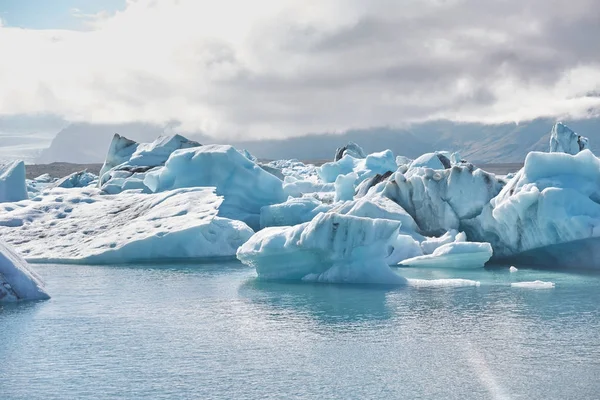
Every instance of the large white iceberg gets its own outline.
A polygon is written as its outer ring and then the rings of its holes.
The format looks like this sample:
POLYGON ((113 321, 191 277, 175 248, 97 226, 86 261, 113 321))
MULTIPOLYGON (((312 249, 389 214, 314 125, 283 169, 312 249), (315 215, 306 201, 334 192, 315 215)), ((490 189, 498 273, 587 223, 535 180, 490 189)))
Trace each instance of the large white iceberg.
POLYGON ((557 122, 553 127, 551 131, 550 142, 550 152, 560 152, 574 155, 589 147, 588 138, 581 136, 577 134, 561 122, 557 122))
POLYGON ((240 261, 255 268, 259 277, 266 279, 299 280, 321 282, 356 283, 405 284, 407 280, 395 273, 388 265, 386 257, 394 252, 399 234, 400 222, 389 220, 364 218, 332 213, 321 213, 310 222, 290 227, 270 227, 257 232, 238 250, 237 256, 240 261))
POLYGON ((24 259, 6 244, 0 241, 0 302, 11 302, 23 300, 44 300, 50 298, 46 292, 41 279, 28 265, 24 259))
POLYGON ((470 239, 486 241, 493 245, 495 258, 513 259, 518 257, 521 262, 556 267, 598 268, 600 264, 600 252, 598 245, 600 241, 600 161, 588 149, 575 154, 530 152, 526 158, 524 167, 482 211, 476 218, 465 222, 470 239))
POLYGON ((221 145, 208 145, 189 149, 183 149, 173 152, 163 167, 146 174, 144 184, 153 192, 160 192, 177 188, 190 187, 216 187, 217 194, 225 198, 219 210, 219 216, 243 221, 256 230, 260 229, 260 207, 284 202, 287 197, 284 193, 281 180, 264 170, 241 154, 233 146, 221 145))
POLYGON ((0 166, 0 202, 13 202, 23 200, 28 198, 26 179, 25 165, 23 161, 13 161, 13 162, 0 166))
POLYGON ((216 195, 213 188, 199 188, 179 189, 156 194, 147 194, 124 192, 117 195, 104 195, 96 188, 71 189, 53 188, 30 200, 16 203, 5 203, 0 205, 0 235, 30 261, 41 262, 82 263, 103 264, 195 259, 234 256, 237 248, 254 233, 244 222, 217 217, 222 198, 216 195))

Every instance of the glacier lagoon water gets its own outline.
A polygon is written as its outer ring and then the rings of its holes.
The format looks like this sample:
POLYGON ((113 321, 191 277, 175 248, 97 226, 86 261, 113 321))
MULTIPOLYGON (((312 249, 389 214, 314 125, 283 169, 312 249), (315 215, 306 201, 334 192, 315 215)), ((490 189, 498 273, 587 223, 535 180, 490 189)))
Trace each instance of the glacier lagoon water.
POLYGON ((338 399, 444 398, 453 399, 532 399, 599 398, 600 392, 600 274, 563 273, 522 269, 513 274, 506 269, 459 271, 399 269, 404 276, 424 279, 463 278, 481 281, 478 287, 398 288, 355 285, 337 285, 266 282, 257 280, 254 271, 235 262, 218 264, 115 267, 38 265, 35 269, 45 278, 51 301, 0 306, 0 399, 109 399, 116 398, 281 399, 285 398, 338 399), (555 289, 537 290, 510 287, 511 282, 538 280, 555 281, 555 289))

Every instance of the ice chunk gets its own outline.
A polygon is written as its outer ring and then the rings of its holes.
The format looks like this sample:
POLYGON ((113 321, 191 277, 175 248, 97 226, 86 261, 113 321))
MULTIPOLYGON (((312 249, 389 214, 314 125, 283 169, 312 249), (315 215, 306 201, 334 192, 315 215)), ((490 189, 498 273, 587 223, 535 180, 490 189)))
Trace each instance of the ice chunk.
POLYGON ((519 288, 538 289, 550 289, 555 287, 555 283, 536 280, 537 281, 525 282, 519 282, 511 283, 511 287, 519 288))
POLYGON ((94 182, 98 177, 91 173, 87 172, 87 170, 82 170, 84 171, 75 172, 69 175, 58 180, 54 185, 56 187, 66 188, 83 187, 87 186, 94 182))
POLYGON ((0 241, 0 302, 9 302, 23 300, 42 300, 49 299, 49 295, 45 291, 41 278, 34 272, 23 258, 8 245, 0 241))
POLYGON ((246 264, 256 268, 259 277, 266 279, 303 280, 307 281, 351 283, 405 284, 406 280, 390 269, 385 259, 392 251, 401 224, 397 221, 363 218, 332 213, 321 213, 310 222, 290 227, 273 227, 264 229, 252 236, 237 252, 238 259, 246 264))
POLYGON ((257 231, 260 227, 260 207, 284 202, 286 197, 283 191, 281 180, 270 174, 242 155, 231 146, 223 145, 209 145, 195 148, 178 150, 172 153, 164 167, 147 173, 143 183, 153 192, 160 192, 177 188, 188 187, 216 187, 217 194, 224 197, 223 203, 219 209, 219 216, 242 221, 257 231))
POLYGON ((415 279, 407 278, 408 285, 418 288, 434 288, 457 287, 468 287, 473 286, 477 287, 481 285, 479 281, 464 279, 457 278, 451 279, 436 279, 432 280, 420 279, 415 279))
POLYGON ((261 228, 276 226, 292 226, 311 221, 319 213, 329 211, 333 206, 325 204, 310 195, 302 198, 292 198, 283 203, 262 207, 260 211, 260 224, 261 228))
POLYGON ((573 131, 561 122, 557 122, 552 128, 550 136, 550 152, 560 152, 574 155, 589 147, 588 138, 578 135, 573 131))
POLYGON ((378 219, 387 219, 401 222, 401 231, 407 233, 411 234, 415 233, 418 229, 417 225, 412 217, 400 206, 388 198, 379 194, 375 194, 352 201, 349 201, 344 203, 335 205, 331 210, 332 212, 351 215, 359 217, 364 217, 378 219))
POLYGON ((302 197, 302 195, 307 194, 319 192, 331 192, 335 191, 335 186, 331 183, 326 183, 318 182, 313 179, 298 179, 292 176, 286 176, 284 179, 283 189, 286 195, 296 197, 302 197))
MULTIPOLYGON (((99 187, 103 187, 106 185, 111 185, 109 192, 114 193, 118 192, 119 185, 115 182, 111 182, 112 179, 119 179, 123 186, 120 190, 127 190, 126 180, 131 176, 135 174, 142 174, 156 167, 164 165, 171 154, 176 150, 196 147, 201 146, 198 142, 192 141, 180 135, 165 136, 161 136, 151 143, 138 143, 116 134, 111 142, 105 162, 100 172, 99 187)), ((139 175, 133 179, 140 180, 139 175)))
POLYGON ((392 151, 388 149, 384 151, 370 154, 366 157, 365 162, 365 167, 370 170, 375 171, 379 173, 385 173, 389 171, 395 171, 397 168, 396 160, 392 151))
POLYGON ((419 256, 401 261, 400 265, 415 267, 450 268, 476 268, 483 267, 486 262, 492 257, 492 246, 488 243, 466 242, 455 242, 440 246, 430 255, 419 256))
POLYGON ((34 182, 43 183, 50 183, 55 181, 55 179, 51 177, 51 175, 47 173, 43 173, 45 174, 40 175, 32 180, 36 181, 34 182))
POLYGON ((519 271, 518 270, 516 267, 512 266, 510 266, 509 271, 512 273, 519 271))
POLYGON ((437 170, 426 168, 410 169, 405 175, 397 171, 391 180, 385 183, 385 187, 382 192, 386 196, 396 202, 412 216, 423 233, 432 236, 439 236, 452 229, 461 229, 461 221, 477 216, 488 202, 501 191, 502 184, 495 176, 479 169, 474 170, 467 166, 455 166, 449 169, 437 170))
POLYGON ((23 161, 13 161, 13 162, 0 166, 0 203, 5 202, 14 202, 26 199, 28 198, 26 180, 25 165, 23 161))
POLYGON ((360 181, 378 174, 382 175, 390 171, 395 171, 397 167, 393 154, 390 149, 385 151, 371 154, 365 158, 357 158, 347 154, 337 161, 326 163, 316 168, 317 173, 320 179, 326 183, 331 183, 335 181, 339 175, 346 175, 353 172, 357 174, 359 182, 360 181))
POLYGON ((576 154, 530 152, 526 158, 524 167, 482 211, 475 219, 463 221, 468 235, 473 240, 490 242, 494 249, 495 258, 509 261, 522 257, 522 262, 535 265, 551 265, 555 267, 598 268, 600 264, 600 256, 593 241, 600 239, 600 161, 588 150, 584 150, 576 154))
MULTIPOLYGON (((437 170, 445 169, 446 167, 442 162, 440 156, 436 152, 432 153, 426 153, 411 162, 409 168, 417 168, 421 167, 426 168, 437 170)), ((443 159, 448 161, 447 167, 450 167, 448 158, 442 155, 443 159)))
POLYGON ((464 232, 459 232, 453 229, 447 232, 443 235, 439 237, 429 237, 423 240, 420 244, 424 254, 432 254, 435 250, 443 245, 455 242, 466 242, 466 236, 464 232))
POLYGON ((364 150, 357 144, 353 142, 349 142, 346 146, 336 149, 336 153, 333 161, 338 161, 346 155, 356 158, 365 158, 366 156, 364 150))
POLYGON ((354 196, 355 190, 355 183, 358 178, 357 174, 353 173, 350 173, 346 175, 340 175, 336 178, 335 185, 335 201, 345 201, 352 200, 354 196))
POLYGON ((124 192, 116 196, 104 195, 97 188, 75 188, 71 189, 53 188, 31 200, 0 205, 0 235, 29 260, 39 262, 84 263, 101 264, 220 257, 235 255, 236 249, 253 234, 252 230, 242 222, 216 217, 222 198, 216 195, 213 188, 199 188, 179 189, 156 194, 147 194, 124 192))
POLYGON ((377 174, 370 178, 364 180, 357 186, 356 191, 356 197, 361 197, 366 196, 370 189, 387 180, 393 175, 392 171, 389 171, 383 174, 377 174))

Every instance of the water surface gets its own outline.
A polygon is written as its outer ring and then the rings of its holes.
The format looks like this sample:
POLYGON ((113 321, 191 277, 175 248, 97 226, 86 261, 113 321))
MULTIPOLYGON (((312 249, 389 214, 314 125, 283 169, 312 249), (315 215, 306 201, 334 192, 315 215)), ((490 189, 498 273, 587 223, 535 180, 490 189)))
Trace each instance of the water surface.
POLYGON ((575 274, 521 269, 511 275, 507 268, 473 271, 399 270, 406 277, 424 279, 461 278, 481 281, 481 286, 438 288, 397 288, 372 286, 277 283, 257 281, 254 271, 236 263, 192 265, 110 267, 38 265, 35 269, 45 278, 51 301, 0 306, 0 399, 114 399, 118 398, 187 399, 356 399, 437 398, 460 399, 591 399, 600 398, 600 274, 575 274), (538 280, 555 281, 555 289, 539 290, 510 288, 510 282, 538 280))

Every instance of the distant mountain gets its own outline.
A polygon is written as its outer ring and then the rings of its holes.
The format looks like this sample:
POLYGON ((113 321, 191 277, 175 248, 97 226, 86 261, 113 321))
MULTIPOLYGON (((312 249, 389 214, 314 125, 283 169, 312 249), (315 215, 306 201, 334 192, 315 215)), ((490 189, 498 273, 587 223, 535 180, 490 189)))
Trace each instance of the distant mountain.
MULTIPOLYGON (((403 155, 413 158, 430 151, 439 150, 460 151, 463 158, 476 163, 501 163, 522 162, 529 151, 538 150, 547 151, 549 143, 549 133, 555 121, 551 119, 538 119, 527 123, 513 124, 487 125, 476 123, 458 123, 447 121, 435 121, 412 125, 407 128, 378 128, 351 130, 341 134, 317 134, 278 140, 242 141, 221 141, 198 133, 184 136, 204 144, 216 143, 231 144, 239 148, 245 148, 257 157, 267 159, 295 158, 305 160, 325 160, 332 159, 336 148, 350 141, 356 142, 369 152, 391 149, 396 155, 403 155)), ((162 127, 146 124, 132 123, 119 125, 75 124, 69 126, 58 133, 48 149, 43 151, 37 162, 44 163, 59 161, 78 163, 90 163, 103 161, 111 139, 115 132, 134 140, 145 142, 151 141, 164 132, 162 127)), ((592 150, 600 146, 600 118, 583 120, 565 121, 578 134, 589 137, 592 150)))

